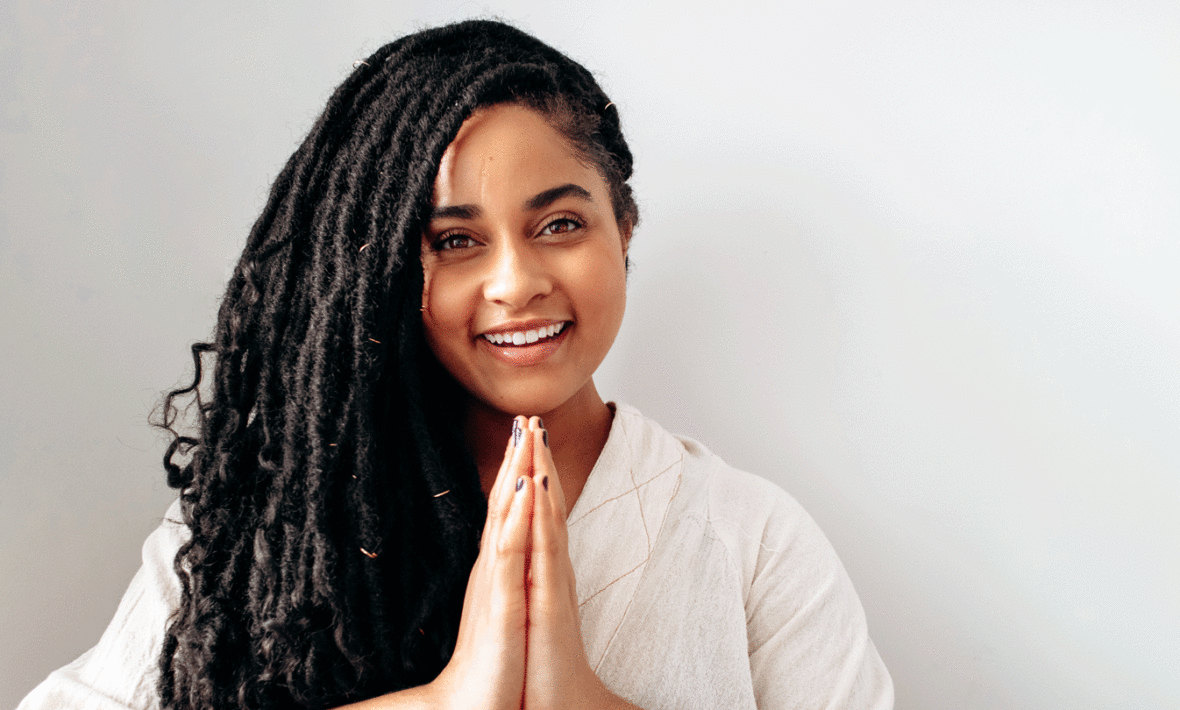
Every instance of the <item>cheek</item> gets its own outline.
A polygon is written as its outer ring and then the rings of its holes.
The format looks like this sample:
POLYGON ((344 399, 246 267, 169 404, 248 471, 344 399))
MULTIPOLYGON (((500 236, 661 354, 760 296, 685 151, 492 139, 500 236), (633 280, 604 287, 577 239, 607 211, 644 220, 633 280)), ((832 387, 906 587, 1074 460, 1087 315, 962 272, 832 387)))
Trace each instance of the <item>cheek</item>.
POLYGON ((429 346, 438 358, 443 361, 447 361, 446 352, 457 347, 467 339, 467 328, 469 317, 461 288, 444 274, 440 274, 430 269, 425 269, 422 299, 422 314, 424 330, 429 346))
POLYGON ((584 302, 590 304, 594 311, 593 317, 599 328, 603 328, 603 336, 609 335, 611 341, 622 319, 626 298, 626 274, 622 255, 611 250, 604 250, 592 261, 593 267, 582 270, 581 287, 584 302))

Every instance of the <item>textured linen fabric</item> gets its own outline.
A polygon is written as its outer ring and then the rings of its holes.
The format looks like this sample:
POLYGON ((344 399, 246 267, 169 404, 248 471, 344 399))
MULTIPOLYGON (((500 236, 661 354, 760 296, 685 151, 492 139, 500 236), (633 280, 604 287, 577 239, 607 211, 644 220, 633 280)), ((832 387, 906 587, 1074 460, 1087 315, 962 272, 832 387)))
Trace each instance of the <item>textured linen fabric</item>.
MULTIPOLYGON (((868 635, 862 608, 842 565, 824 535, 798 503, 774 484, 731 468, 695 441, 673 437, 633 408, 619 404, 605 447, 568 519, 570 555, 575 570, 583 639, 591 665, 609 689, 646 710, 695 708, 887 710, 893 706, 892 681, 868 635)), ((171 560, 186 534, 175 503, 144 545, 143 563, 99 644, 74 662, 52 674, 21 703, 19 710, 50 708, 113 710, 158 708, 154 688, 165 623, 180 595, 171 560)))
POLYGON ((892 681, 868 635, 863 610, 845 570, 823 533, 795 500, 772 483, 730 467, 694 440, 674 437, 631 407, 618 405, 608 441, 568 519, 571 558, 575 571, 585 647, 592 667, 610 690, 646 710, 694 708, 886 710, 894 705, 892 681))

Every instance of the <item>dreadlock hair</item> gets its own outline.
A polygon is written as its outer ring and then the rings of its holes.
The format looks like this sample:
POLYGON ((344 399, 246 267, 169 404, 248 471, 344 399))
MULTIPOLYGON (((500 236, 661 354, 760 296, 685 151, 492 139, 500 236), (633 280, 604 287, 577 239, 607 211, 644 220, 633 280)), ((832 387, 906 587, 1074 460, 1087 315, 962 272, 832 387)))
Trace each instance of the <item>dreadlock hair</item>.
POLYGON ((163 708, 324 708, 430 682, 442 669, 454 650, 465 586, 476 556, 486 508, 474 463, 456 425, 464 393, 428 352, 419 311, 423 282, 419 245, 441 157, 466 118, 480 107, 514 101, 540 111, 605 178, 620 226, 633 227, 639 216, 629 185, 633 158, 622 134, 617 111, 586 68, 512 26, 490 21, 470 21, 407 35, 357 63, 275 181, 224 295, 212 341, 193 345, 194 376, 191 384, 166 393, 161 424, 174 438, 163 459, 169 486, 179 489, 183 520, 192 534, 173 561, 183 594, 165 633, 158 686, 163 708), (176 397, 196 397, 197 434, 179 435, 176 397), (204 354, 214 358, 210 395, 201 395, 204 354))

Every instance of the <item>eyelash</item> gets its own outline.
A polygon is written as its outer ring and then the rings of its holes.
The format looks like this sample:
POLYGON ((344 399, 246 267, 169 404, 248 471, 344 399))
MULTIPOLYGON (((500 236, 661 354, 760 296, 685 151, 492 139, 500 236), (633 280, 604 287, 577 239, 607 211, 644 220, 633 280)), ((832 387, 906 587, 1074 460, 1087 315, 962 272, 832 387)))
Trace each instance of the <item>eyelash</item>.
MULTIPOLYGON (((547 222, 541 230, 538 236, 555 236, 572 232, 585 227, 585 223, 578 218, 571 215, 561 215, 547 222), (544 232, 559 223, 567 223, 574 226, 561 232, 546 234, 544 232)), ((448 246, 453 240, 466 239, 474 243, 475 239, 469 235, 462 232, 450 232, 439 237, 431 246, 435 252, 455 250, 464 247, 448 246)))
POLYGON ((582 228, 586 225, 582 220, 572 215, 561 215, 549 221, 541 230, 542 235, 547 236, 552 236, 552 234, 546 235, 543 233, 557 223, 568 223, 574 225, 573 227, 557 234, 565 234, 582 228))
POLYGON ((447 251, 459 248, 446 245, 456 239, 466 239, 474 243, 475 240, 467 234, 461 233, 449 233, 442 236, 432 244, 433 251, 447 251))

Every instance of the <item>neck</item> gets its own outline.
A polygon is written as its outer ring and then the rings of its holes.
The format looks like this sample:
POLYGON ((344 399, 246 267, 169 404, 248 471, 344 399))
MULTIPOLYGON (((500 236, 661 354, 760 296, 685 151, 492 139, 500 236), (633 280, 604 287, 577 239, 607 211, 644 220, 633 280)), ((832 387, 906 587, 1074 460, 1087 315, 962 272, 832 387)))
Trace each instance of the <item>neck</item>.
MULTIPOLYGON (((613 419, 613 410, 604 403, 591 380, 569 400, 551 411, 539 413, 549 434, 549 446, 567 501, 567 510, 572 510, 607 440, 613 419)), ((511 423, 514 415, 534 413, 507 413, 496 410, 479 401, 470 400, 466 407, 465 435, 479 471, 482 489, 485 495, 490 491, 500 467, 511 429, 511 423)))

